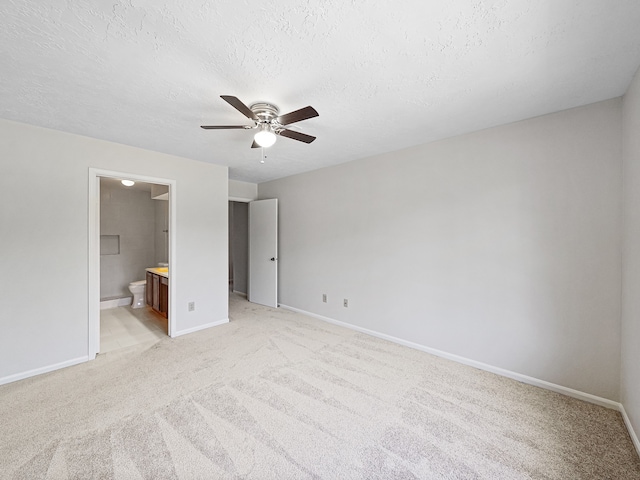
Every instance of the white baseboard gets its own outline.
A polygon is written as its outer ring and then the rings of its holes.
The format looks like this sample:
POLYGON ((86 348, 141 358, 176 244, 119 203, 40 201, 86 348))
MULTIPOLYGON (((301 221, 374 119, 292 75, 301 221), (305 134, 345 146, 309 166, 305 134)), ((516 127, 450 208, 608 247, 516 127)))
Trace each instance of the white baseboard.
POLYGON ((238 291, 236 290, 231 291, 235 294, 236 294, 243 295, 241 296, 247 297, 247 293, 238 291))
POLYGON ((221 320, 202 325, 188 329, 178 331, 172 334, 172 338, 192 333, 209 328, 220 325, 224 324, 229 323, 229 319, 228 318, 221 320))
POLYGON ((636 450, 640 456, 640 440, 636 434, 634 429, 623 405, 620 403, 620 412, 622 415, 623 419, 636 450))
POLYGON ((117 298, 108 300, 100 301, 100 310, 109 309, 118 307, 131 305, 132 297, 128 295, 128 297, 117 298))
POLYGON ((39 368, 16 374, 15 374, 0 378, 0 385, 2 385, 25 379, 31 377, 67 367, 86 362, 90 359, 87 355, 55 364, 39 368))
POLYGON ((292 307, 286 305, 280 304, 282 308, 303 314, 330 323, 364 333, 415 349, 443 358, 509 378, 528 384, 549 390, 605 407, 616 410, 621 411, 622 405, 617 402, 604 398, 583 392, 525 375, 456 355, 422 345, 375 331, 333 319, 292 307))

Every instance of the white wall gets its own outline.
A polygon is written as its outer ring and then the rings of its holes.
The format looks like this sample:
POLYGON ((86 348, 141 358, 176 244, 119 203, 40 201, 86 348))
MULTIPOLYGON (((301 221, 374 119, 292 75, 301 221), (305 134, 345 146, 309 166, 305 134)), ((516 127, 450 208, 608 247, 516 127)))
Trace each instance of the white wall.
POLYGON ((155 219, 154 234, 155 266, 159 263, 168 263, 169 256, 168 251, 169 226, 168 222, 169 218, 168 211, 169 202, 166 200, 153 200, 154 204, 154 211, 155 219))
POLYGON ((636 74, 628 91, 623 98, 623 139, 624 221, 623 244, 624 251, 622 313, 622 338, 621 399, 636 434, 640 434, 640 70, 636 74))
POLYGON ((256 200, 258 196, 258 188, 257 184, 252 183, 233 180, 228 180, 229 196, 229 200, 245 201, 249 201, 256 200))
POLYGON ((100 196, 100 235, 118 235, 120 247, 118 254, 100 255, 100 299, 131 296, 128 286, 131 281, 145 280, 145 268, 155 266, 155 205, 158 201, 152 200, 150 192, 130 189, 101 179, 100 196))
POLYGON ((522 374, 616 401, 619 397, 621 260, 621 101, 616 99, 258 185, 260 198, 279 198, 279 303, 522 374), (328 303, 322 303, 322 293, 328 293, 328 303), (349 299, 349 308, 341 306, 344 298, 349 299))
POLYGON ((227 168, 61 132, 0 120, 0 160, 2 167, 0 178, 0 264, 4 273, 0 277, 0 381, 28 372, 81 359, 88 354, 88 188, 89 167, 175 180, 177 205, 176 268, 171 277, 177 282, 175 331, 185 331, 228 318, 227 269, 227 213, 228 191, 227 168), (187 303, 196 301, 196 311, 187 312, 187 303))

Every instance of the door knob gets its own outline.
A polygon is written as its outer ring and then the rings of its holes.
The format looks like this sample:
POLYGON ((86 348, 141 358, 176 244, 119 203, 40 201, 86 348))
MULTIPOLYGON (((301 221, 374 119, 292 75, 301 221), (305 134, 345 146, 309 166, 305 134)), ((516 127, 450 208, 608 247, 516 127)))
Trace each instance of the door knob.
POLYGON ((276 261, 276 259, 277 258, 273 257, 269 260, 274 261, 276 261))

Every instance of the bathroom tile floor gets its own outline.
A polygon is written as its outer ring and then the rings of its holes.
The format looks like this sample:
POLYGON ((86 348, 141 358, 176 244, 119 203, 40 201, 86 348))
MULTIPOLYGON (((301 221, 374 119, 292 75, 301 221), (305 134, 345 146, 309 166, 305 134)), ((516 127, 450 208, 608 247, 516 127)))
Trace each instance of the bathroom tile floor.
POLYGON ((128 306, 123 306, 109 309, 101 310, 100 319, 100 354, 139 344, 150 342, 155 342, 168 335, 167 320, 156 313, 149 307, 134 309, 128 306))

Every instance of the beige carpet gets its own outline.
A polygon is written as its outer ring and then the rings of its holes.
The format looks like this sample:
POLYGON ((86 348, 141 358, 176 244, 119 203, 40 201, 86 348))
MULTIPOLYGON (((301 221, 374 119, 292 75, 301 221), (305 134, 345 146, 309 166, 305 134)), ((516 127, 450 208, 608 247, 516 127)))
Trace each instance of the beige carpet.
POLYGON ((204 479, 227 478, 283 479, 640 479, 640 463, 619 413, 289 312, 260 307, 233 295, 231 302, 231 323, 191 335, 99 356, 96 361, 0 387, 0 479, 204 479))

